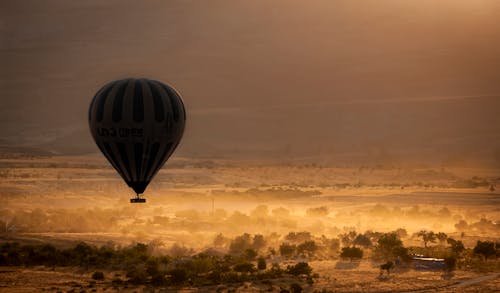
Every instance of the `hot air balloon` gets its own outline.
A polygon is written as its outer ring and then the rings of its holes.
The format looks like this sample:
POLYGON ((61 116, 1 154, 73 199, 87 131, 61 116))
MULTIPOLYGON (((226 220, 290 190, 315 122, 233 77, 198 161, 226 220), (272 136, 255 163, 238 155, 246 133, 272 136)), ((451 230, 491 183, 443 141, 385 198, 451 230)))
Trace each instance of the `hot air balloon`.
POLYGON ((155 80, 130 78, 110 82, 100 89, 94 97, 90 105, 88 116, 90 131, 99 149, 124 180, 136 193, 136 197, 131 199, 130 203, 142 203, 146 200, 141 196, 150 182, 172 154, 178 145, 184 132, 186 118, 185 109, 181 97, 172 87, 155 80))

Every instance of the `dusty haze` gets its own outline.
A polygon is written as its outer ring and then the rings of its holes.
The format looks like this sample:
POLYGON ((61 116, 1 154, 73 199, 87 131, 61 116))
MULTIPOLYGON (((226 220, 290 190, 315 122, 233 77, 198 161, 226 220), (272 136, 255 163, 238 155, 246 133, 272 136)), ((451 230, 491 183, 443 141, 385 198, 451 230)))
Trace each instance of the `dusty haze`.
POLYGON ((500 3, 496 1, 448 1, 316 1, 312 3, 301 1, 146 1, 89 1, 79 2, 57 1, 3 1, 1 5, 1 89, 0 116, 3 137, 0 143, 5 150, 26 148, 65 154, 97 153, 87 129, 86 114, 89 102, 95 91, 107 81, 128 76, 142 76, 169 82, 183 94, 188 112, 188 129, 177 155, 210 157, 269 158, 285 153, 288 158, 315 156, 325 160, 377 160, 381 154, 395 160, 447 162, 454 161, 471 161, 499 165, 500 159, 500 54, 500 3))

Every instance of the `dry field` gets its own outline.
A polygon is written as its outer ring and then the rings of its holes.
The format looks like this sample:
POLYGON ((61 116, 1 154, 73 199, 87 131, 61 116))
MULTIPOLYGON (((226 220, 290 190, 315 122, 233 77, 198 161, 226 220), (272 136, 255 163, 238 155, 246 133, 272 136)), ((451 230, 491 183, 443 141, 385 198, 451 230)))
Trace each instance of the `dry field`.
MULTIPOLYGON (((14 241, 30 244, 50 243, 60 247, 69 247, 81 240, 98 246, 110 243, 125 245, 136 242, 155 243, 157 253, 170 253, 174 244, 195 252, 212 247, 214 238, 219 233, 230 238, 246 233, 252 234, 273 235, 270 246, 292 231, 307 231, 316 237, 333 237, 354 230, 360 233, 368 230, 386 232, 402 228, 409 234, 403 238, 404 246, 423 246, 422 240, 412 234, 423 229, 446 233, 471 248, 479 240, 500 240, 500 170, 476 167, 388 166, 341 166, 298 163, 238 162, 227 160, 193 160, 177 158, 161 171, 146 191, 147 205, 130 205, 127 200, 134 195, 101 157, 92 155, 81 157, 49 157, 0 159, 0 166, 0 225, 0 243, 14 241), (456 226, 461 221, 466 221, 467 227, 456 226), (497 186, 497 190, 491 192, 490 185, 497 186)), ((300 281, 306 292, 329 290, 336 292, 491 292, 500 289, 498 264, 485 271, 462 268, 449 275, 439 271, 396 270, 388 277, 380 277, 379 263, 373 263, 366 254, 361 262, 352 264, 341 260, 322 257, 307 259, 318 277, 312 286, 300 281)), ((194 288, 154 288, 111 282, 117 278, 126 279, 123 272, 107 271, 105 280, 95 281, 90 278, 92 272, 81 268, 0 267, 0 291, 11 292, 53 291, 70 292, 116 291, 135 292, 146 290, 201 292, 229 292, 278 291, 296 281, 290 278, 194 288)))

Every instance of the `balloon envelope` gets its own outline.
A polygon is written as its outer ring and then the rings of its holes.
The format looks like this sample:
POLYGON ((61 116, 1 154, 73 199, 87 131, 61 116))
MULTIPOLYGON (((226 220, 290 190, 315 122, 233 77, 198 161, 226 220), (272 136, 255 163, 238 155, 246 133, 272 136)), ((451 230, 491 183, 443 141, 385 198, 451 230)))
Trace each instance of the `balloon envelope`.
POLYGON ((155 80, 129 78, 111 82, 100 89, 94 97, 90 105, 88 118, 91 133, 100 150, 129 186, 138 194, 143 193, 149 183, 175 150, 181 139, 184 131, 186 118, 184 105, 180 96, 172 87, 155 80))

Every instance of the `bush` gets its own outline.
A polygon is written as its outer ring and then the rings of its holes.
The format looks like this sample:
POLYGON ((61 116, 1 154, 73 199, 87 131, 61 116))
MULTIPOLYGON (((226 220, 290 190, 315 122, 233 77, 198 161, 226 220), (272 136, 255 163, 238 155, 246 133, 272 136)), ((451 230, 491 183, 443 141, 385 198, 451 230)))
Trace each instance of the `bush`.
POLYGON ((91 277, 93 278, 91 279, 98 280, 103 280, 104 278, 104 273, 100 271, 97 271, 93 273, 91 277))
POLYGON ((390 274, 390 270, 394 267, 394 263, 391 261, 390 261, 386 262, 387 263, 381 265, 380 267, 381 271, 381 275, 384 270, 387 271, 388 276, 390 274))
POLYGON ((450 256, 443 259, 445 264, 446 270, 450 272, 454 270, 456 266, 457 261, 456 257, 452 256, 450 256))
POLYGON ((187 279, 188 275, 186 270, 182 268, 177 268, 169 271, 168 273, 170 276, 170 281, 174 284, 180 284, 184 283, 187 279))
POLYGON ((267 268, 267 264, 265 259, 263 257, 259 257, 261 258, 258 258, 257 263, 257 268, 260 270, 265 270, 267 268))
POLYGON ((251 273, 255 271, 256 270, 254 265, 252 263, 248 262, 244 262, 242 263, 236 264, 233 269, 234 271, 242 273, 251 273))
POLYGON ((244 253, 244 257, 249 261, 254 261, 257 256, 257 252, 253 249, 246 249, 244 253))
POLYGON ((292 266, 287 266, 286 272, 289 274, 296 276, 301 275, 305 275, 309 276, 312 271, 312 269, 307 262, 300 262, 292 266))
POLYGON ((291 256, 295 253, 296 249, 296 247, 297 246, 286 243, 282 243, 279 248, 280 252, 281 255, 287 257, 291 256))
POLYGON ((315 242, 316 241, 310 240, 302 243, 297 246, 297 252, 300 253, 304 253, 313 254, 318 248, 318 247, 315 242))
POLYGON ((353 259, 361 259, 363 256, 363 252, 360 248, 354 247, 344 247, 341 252, 340 257, 345 258, 349 258, 352 263, 353 259))
POLYGON ((290 292, 293 293, 300 293, 304 290, 303 289, 300 285, 301 284, 296 283, 292 283, 294 284, 291 284, 290 288, 290 292))

